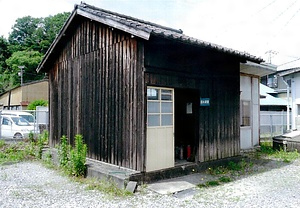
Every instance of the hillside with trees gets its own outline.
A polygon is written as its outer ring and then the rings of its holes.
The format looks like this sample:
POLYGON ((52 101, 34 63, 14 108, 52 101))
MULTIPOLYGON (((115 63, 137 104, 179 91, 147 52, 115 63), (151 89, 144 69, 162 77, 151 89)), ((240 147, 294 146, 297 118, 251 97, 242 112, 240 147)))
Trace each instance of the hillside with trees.
POLYGON ((21 84, 21 78, 19 75, 23 66, 23 83, 39 80, 44 78, 44 74, 38 73, 37 74, 36 69, 41 60, 63 25, 70 14, 66 12, 64 13, 60 13, 56 15, 43 18, 36 18, 29 16, 18 18, 12 27, 12 31, 7 39, 0 35, 0 93, 2 93, 21 84))

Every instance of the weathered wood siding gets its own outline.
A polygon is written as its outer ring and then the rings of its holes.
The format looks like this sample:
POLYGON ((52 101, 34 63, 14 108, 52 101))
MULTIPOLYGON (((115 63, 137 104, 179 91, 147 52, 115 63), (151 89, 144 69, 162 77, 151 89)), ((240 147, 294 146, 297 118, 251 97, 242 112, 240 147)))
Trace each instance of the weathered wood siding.
POLYGON ((139 42, 128 34, 118 31, 95 22, 80 18, 76 24, 69 26, 73 31, 66 32, 65 42, 59 51, 58 57, 54 62, 53 68, 49 71, 50 93, 50 142, 52 146, 58 144, 62 135, 67 135, 73 144, 75 134, 82 134, 88 147, 88 157, 121 166, 143 171, 144 165, 144 133, 145 128, 144 113, 144 81, 142 69, 143 63, 143 44, 139 42))
MULTIPOLYGON (((158 38, 153 38, 150 42, 145 45, 145 69, 146 67, 145 82, 147 85, 188 89, 195 89, 199 91, 200 97, 205 98, 210 98, 210 107, 199 107, 199 132, 197 156, 199 161, 206 161, 219 159, 239 155, 240 151, 240 131, 239 104, 240 100, 239 83, 239 60, 232 56, 198 47, 185 45, 158 38)), ((175 122, 175 129, 177 127, 175 122)))

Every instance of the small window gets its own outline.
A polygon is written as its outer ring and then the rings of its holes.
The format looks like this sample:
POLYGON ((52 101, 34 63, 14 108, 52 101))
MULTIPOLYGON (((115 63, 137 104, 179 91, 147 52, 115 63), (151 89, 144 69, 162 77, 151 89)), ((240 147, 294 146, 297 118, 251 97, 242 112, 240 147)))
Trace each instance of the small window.
POLYGON ((170 90, 161 90, 161 100, 165 100, 170 101, 172 100, 172 91, 170 90))
POLYGON ((156 88, 152 87, 148 87, 147 92, 147 112, 148 120, 147 122, 149 127, 170 126, 174 125, 173 124, 173 90, 167 89, 156 88))
POLYGON ((250 101, 241 101, 241 107, 240 105, 241 111, 241 126, 250 126, 251 115, 250 108, 250 101))
POLYGON ((150 100, 159 100, 159 90, 157 89, 152 88, 148 88, 147 91, 147 99, 150 100))
POLYGON ((150 102, 152 101, 148 102, 148 113, 160 113, 160 103, 158 102, 150 102))

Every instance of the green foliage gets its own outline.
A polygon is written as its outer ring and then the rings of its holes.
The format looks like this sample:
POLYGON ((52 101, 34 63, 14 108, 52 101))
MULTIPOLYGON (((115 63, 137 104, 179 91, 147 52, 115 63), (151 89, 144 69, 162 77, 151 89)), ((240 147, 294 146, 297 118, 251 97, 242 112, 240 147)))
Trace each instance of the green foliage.
POLYGON ((223 176, 219 178, 219 181, 223 183, 227 183, 232 181, 230 177, 226 176, 223 176))
POLYGON ((11 144, 6 144, 2 142, 1 141, 0 154, 0 164, 23 161, 27 159, 27 160, 34 159, 34 152, 32 148, 32 145, 29 143, 20 142, 11 144))
POLYGON ((69 159, 70 145, 68 144, 68 140, 66 136, 62 136, 61 138, 61 142, 58 148, 59 165, 64 169, 67 169, 68 167, 69 159))
POLYGON ((9 36, 8 40, 1 36, 0 39, 0 94, 12 88, 20 85, 20 78, 17 73, 21 70, 17 66, 25 66, 23 76, 24 83, 34 80, 42 79, 45 75, 36 73, 36 69, 42 58, 55 38, 70 14, 71 13, 60 13, 53 16, 49 16, 44 18, 36 18, 29 16, 18 18, 12 27, 12 31, 9 36))
POLYGON ((287 163, 295 160, 299 158, 300 156, 296 149, 293 151, 287 152, 281 149, 279 150, 274 150, 272 146, 272 142, 264 142, 260 144, 260 153, 259 151, 260 156, 262 155, 266 155, 270 158, 275 158, 287 163))
POLYGON ((11 54, 8 48, 9 44, 7 40, 2 36, 0 36, 0 73, 3 73, 7 68, 7 66, 5 60, 10 57, 11 54))
POLYGON ((6 145, 5 144, 4 140, 0 140, 0 148, 2 148, 6 145))
POLYGON ((74 147, 72 147, 68 144, 68 140, 66 136, 62 136, 61 141, 61 143, 58 148, 58 153, 60 166, 69 174, 77 177, 80 176, 84 176, 86 171, 86 164, 85 166, 86 161, 87 149, 87 145, 85 144, 84 143, 81 135, 76 135, 75 138, 75 143, 74 147))
POLYGON ((17 74, 21 71, 20 70, 19 66, 24 66, 23 73, 23 83, 30 82, 30 81, 42 79, 45 76, 42 74, 37 74, 36 69, 38 65, 41 61, 43 56, 40 52, 32 50, 25 50, 23 51, 17 51, 12 54, 11 57, 6 60, 6 64, 11 69, 10 73, 13 78, 13 86, 17 86, 19 85, 21 81, 20 82, 21 77, 17 74))
POLYGON ((28 136, 29 142, 34 142, 34 133, 32 132, 30 132, 28 136))
POLYGON ((83 140, 81 135, 76 135, 75 138, 75 146, 70 152, 70 159, 72 171, 72 174, 76 176, 84 176, 86 171, 86 167, 85 165, 86 161, 87 149, 87 145, 83 143, 83 140))
POLYGON ((42 134, 39 135, 36 143, 37 147, 37 153, 36 155, 38 159, 42 159, 42 151, 45 145, 48 144, 48 138, 49 136, 48 131, 45 130, 42 134))
POLYGON ((275 150, 273 149, 272 142, 261 142, 260 145, 260 153, 264 154, 271 155, 275 153, 275 150))
POLYGON ((23 50, 33 50, 41 52, 44 55, 53 41, 66 20, 70 13, 60 13, 53 16, 49 16, 45 18, 36 18, 29 16, 22 17, 17 19, 16 22, 12 28, 12 31, 9 36, 9 41, 11 44, 10 48, 12 52, 23 50))
POLYGON ((41 99, 39 100, 35 100, 28 104, 30 105, 27 106, 27 110, 36 110, 36 106, 48 106, 48 101, 41 99))
POLYGON ((54 168, 54 163, 53 163, 51 151, 50 150, 46 152, 45 153, 43 160, 44 163, 46 167, 53 168, 54 168))
POLYGON ((48 143, 48 133, 46 130, 43 134, 39 135, 37 141, 35 141, 32 137, 32 139, 25 142, 20 142, 9 144, 6 143, 2 140, 0 140, 0 164, 6 163, 17 162, 25 160, 29 160, 40 159, 42 158, 42 150, 44 146, 48 143))

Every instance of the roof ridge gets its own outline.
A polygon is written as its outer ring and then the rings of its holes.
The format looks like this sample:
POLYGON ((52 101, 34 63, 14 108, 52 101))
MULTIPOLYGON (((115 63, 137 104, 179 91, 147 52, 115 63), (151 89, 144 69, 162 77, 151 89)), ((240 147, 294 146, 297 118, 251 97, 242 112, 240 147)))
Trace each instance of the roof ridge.
POLYGON ((84 2, 80 2, 82 3, 79 5, 75 5, 75 9, 77 7, 88 8, 102 12, 112 15, 120 17, 127 19, 129 19, 140 23, 149 25, 155 27, 161 28, 162 29, 167 30, 181 34, 183 34, 183 31, 180 29, 176 29, 165 26, 164 26, 151 22, 140 19, 130 16, 122 14, 115 12, 114 12, 91 5, 84 2))

